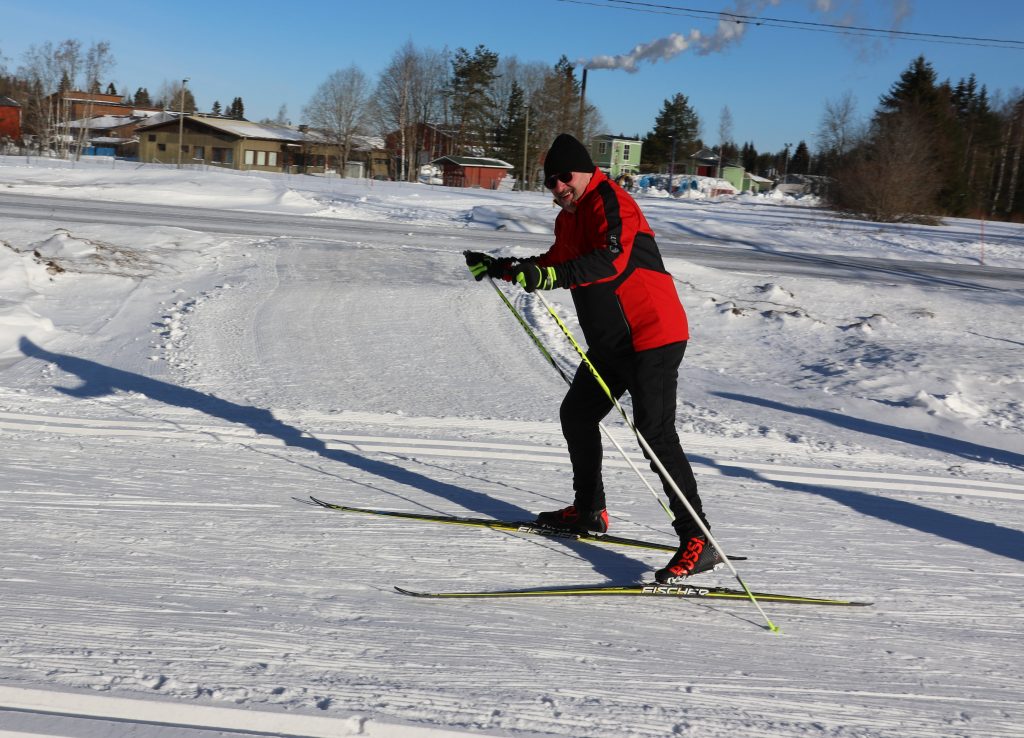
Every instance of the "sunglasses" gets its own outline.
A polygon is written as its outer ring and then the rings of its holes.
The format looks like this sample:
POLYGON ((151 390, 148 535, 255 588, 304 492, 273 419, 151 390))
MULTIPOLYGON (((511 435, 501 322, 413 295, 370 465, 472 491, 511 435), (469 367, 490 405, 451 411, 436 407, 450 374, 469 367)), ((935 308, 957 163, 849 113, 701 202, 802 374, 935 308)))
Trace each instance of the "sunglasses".
POLYGON ((554 189, 558 181, 560 181, 565 184, 569 184, 572 180, 573 176, 573 172, 565 172, 551 175, 544 180, 544 184, 547 189, 554 189))

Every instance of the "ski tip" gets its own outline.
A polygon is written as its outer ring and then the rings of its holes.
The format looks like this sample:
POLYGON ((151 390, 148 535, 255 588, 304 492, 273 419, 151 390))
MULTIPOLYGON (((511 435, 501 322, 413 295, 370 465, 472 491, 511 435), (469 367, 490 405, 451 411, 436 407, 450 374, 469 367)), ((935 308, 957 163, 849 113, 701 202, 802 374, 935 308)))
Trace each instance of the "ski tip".
POLYGON ((416 597, 429 597, 432 596, 428 593, 419 592, 405 589, 396 585, 395 584, 394 588, 397 592, 406 595, 416 597))

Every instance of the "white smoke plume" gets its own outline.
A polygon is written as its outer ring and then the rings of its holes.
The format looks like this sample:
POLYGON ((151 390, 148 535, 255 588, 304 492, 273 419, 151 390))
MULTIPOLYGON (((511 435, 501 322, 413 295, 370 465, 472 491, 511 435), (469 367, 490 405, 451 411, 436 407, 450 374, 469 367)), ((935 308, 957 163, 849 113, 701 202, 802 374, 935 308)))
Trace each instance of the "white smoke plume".
POLYGON ((622 69, 631 73, 638 72, 638 65, 642 62, 666 61, 691 48, 700 55, 704 55, 722 51, 731 44, 740 41, 745 34, 747 25, 730 18, 730 14, 755 15, 768 6, 778 4, 779 0, 739 0, 733 7, 720 13, 715 33, 707 36, 695 28, 686 36, 676 33, 664 38, 635 46, 629 53, 611 56, 605 55, 595 57, 582 63, 587 69, 622 69))
MULTIPOLYGON (((632 73, 638 72, 641 62, 667 61, 689 49, 700 55, 722 52, 732 45, 740 42, 745 35, 749 22, 738 22, 736 16, 755 17, 770 6, 777 6, 782 0, 737 0, 732 7, 721 12, 714 33, 707 35, 694 28, 686 35, 676 33, 647 43, 635 45, 629 53, 614 55, 601 55, 578 62, 587 69, 619 69, 632 73)), ((893 29, 897 28, 912 14, 912 0, 892 0, 893 29)), ((813 0, 811 6, 814 11, 823 14, 835 14, 845 3, 841 0, 813 0)), ((848 15, 844 20, 844 24, 851 24, 852 16, 848 15)), ((858 0, 853 0, 854 7, 858 4, 858 0)))

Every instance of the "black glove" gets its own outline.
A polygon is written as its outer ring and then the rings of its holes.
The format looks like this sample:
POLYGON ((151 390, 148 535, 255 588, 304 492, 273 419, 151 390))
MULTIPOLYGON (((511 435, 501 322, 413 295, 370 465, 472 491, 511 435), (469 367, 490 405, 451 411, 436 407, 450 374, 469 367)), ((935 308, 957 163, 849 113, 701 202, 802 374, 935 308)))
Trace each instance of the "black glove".
POLYGON ((467 266, 476 281, 480 281, 486 276, 508 280, 512 280, 512 269, 517 260, 509 257, 496 258, 486 254, 467 250, 464 254, 467 266))
POLYGON ((515 268, 513 278, 521 287, 529 293, 539 289, 549 290, 559 286, 558 275, 554 266, 542 267, 531 261, 520 262, 515 268))

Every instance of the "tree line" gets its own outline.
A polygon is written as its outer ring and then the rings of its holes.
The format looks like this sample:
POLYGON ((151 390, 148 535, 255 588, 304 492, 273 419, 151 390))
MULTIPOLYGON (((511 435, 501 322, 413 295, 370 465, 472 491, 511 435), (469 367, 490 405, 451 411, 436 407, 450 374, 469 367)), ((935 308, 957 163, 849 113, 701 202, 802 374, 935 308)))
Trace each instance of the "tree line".
POLYGON ((1024 216, 1024 178, 1020 169, 1024 150, 1024 93, 1019 88, 1008 95, 992 96, 973 74, 953 84, 948 80, 939 82, 933 67, 922 55, 913 60, 886 94, 882 95, 870 121, 858 123, 851 114, 853 105, 848 97, 828 104, 822 122, 818 169, 836 180, 831 197, 836 207, 883 221, 915 220, 925 222, 944 215, 1021 220, 1024 216))
MULTIPOLYGON (((940 82, 924 56, 916 58, 884 96, 867 122, 856 119, 856 102, 850 94, 825 102, 814 152, 805 140, 773 152, 759 152, 752 141, 738 145, 732 138, 732 117, 728 107, 720 112, 717 136, 705 143, 702 120, 681 91, 665 100, 649 133, 629 136, 643 141, 641 167, 650 172, 682 171, 682 163, 701 148, 711 148, 723 163, 742 165, 747 171, 777 180, 787 174, 818 175, 828 182, 830 200, 836 208, 884 221, 951 215, 1018 218, 1024 213, 1024 179, 1020 172, 1024 147, 1024 92, 993 96, 972 75, 956 83, 940 82)), ((443 49, 422 48, 409 41, 396 50, 378 79, 370 80, 356 64, 333 72, 318 86, 302 112, 304 122, 327 138, 345 162, 363 136, 387 137, 397 160, 397 178, 414 181, 419 166, 443 153, 501 158, 514 166, 516 179, 536 184, 546 146, 559 132, 570 131, 583 140, 606 130, 599 111, 585 99, 583 72, 563 56, 553 65, 502 56, 486 47, 443 49)), ((55 92, 76 87, 98 92, 114 63, 107 41, 84 48, 75 40, 31 46, 16 73, 8 74, 0 54, 0 93, 22 102, 25 132, 46 138, 59 114, 49 102, 55 92)), ((170 82, 153 95, 143 86, 123 98, 135 106, 198 111, 190 90, 180 82, 170 82)), ((209 112, 244 120, 243 98, 236 96, 225 109, 217 100, 209 112)), ((265 122, 287 123, 287 108, 282 105, 276 118, 265 122)), ((117 94, 111 82, 106 92, 117 94)))

